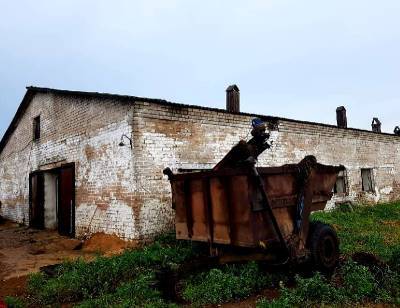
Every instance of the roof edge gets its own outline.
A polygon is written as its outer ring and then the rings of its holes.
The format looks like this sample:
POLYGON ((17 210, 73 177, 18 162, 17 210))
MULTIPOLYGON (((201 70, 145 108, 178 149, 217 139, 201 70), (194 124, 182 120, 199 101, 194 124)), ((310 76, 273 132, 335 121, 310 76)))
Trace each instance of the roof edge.
POLYGON ((64 90, 60 89, 46 88, 30 86, 26 88, 32 90, 39 92, 46 93, 55 93, 67 95, 76 95, 90 97, 117 98, 142 102, 156 103, 164 105, 168 105, 194 108, 204 110, 219 112, 223 113, 240 115, 256 117, 260 117, 264 119, 279 120, 296 123, 314 125, 327 127, 334 128, 342 130, 346 130, 362 132, 369 133, 376 135, 377 134, 397 137, 397 135, 390 133, 381 132, 379 133, 364 129, 354 128, 349 127, 345 128, 341 128, 335 125, 317 122, 293 119, 288 118, 251 113, 243 112, 232 112, 225 109, 188 104, 179 103, 166 100, 162 99, 143 97, 97 92, 91 92, 71 90, 64 90))
POLYGON ((86 97, 103 98, 117 98, 123 100, 135 102, 146 102, 164 105, 182 107, 186 107, 229 114, 257 117, 267 120, 276 121, 285 121, 295 123, 319 126, 351 131, 367 133, 377 135, 381 135, 397 137, 395 134, 387 133, 383 132, 379 133, 363 129, 353 128, 340 128, 334 125, 316 122, 306 121, 273 116, 269 116, 258 114, 242 112, 231 112, 224 109, 194 105, 178 103, 162 99, 150 98, 126 95, 114 94, 98 92, 89 92, 72 90, 68 90, 31 86, 26 86, 27 90, 9 126, 3 136, 0 142, 0 153, 2 152, 10 137, 18 124, 20 118, 25 111, 34 95, 37 93, 51 93, 63 95, 73 95, 86 97))
POLYGON ((0 154, 1 154, 4 148, 7 143, 9 138, 17 126, 20 118, 21 116, 25 111, 31 100, 35 94, 35 93, 31 91, 26 87, 27 90, 15 114, 10 124, 4 134, 0 142, 0 154))

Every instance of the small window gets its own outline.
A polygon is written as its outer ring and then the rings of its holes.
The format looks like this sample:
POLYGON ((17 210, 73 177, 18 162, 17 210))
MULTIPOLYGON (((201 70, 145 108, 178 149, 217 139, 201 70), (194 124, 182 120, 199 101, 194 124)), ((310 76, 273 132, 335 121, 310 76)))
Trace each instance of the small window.
POLYGON ((189 168, 178 168, 178 172, 181 173, 189 173, 196 172, 209 171, 213 169, 203 169, 197 168, 199 169, 189 168))
POLYGON ((336 182, 334 186, 334 193, 337 194, 347 194, 348 191, 347 186, 347 175, 346 171, 340 171, 337 178, 336 182))
POLYGON ((373 174, 372 169, 361 169, 362 185, 362 190, 366 192, 372 192, 374 191, 373 186, 373 174))
POLYGON ((33 140, 39 140, 40 138, 40 116, 38 116, 34 118, 33 123, 33 140))

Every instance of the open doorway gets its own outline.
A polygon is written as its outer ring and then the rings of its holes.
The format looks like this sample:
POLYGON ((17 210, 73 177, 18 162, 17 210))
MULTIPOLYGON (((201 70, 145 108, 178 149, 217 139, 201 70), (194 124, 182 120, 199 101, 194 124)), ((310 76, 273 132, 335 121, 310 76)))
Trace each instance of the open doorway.
POLYGON ((58 168, 49 170, 33 172, 30 176, 29 194, 30 200, 29 204, 30 226, 34 228, 43 229, 57 229, 60 234, 73 237, 75 234, 75 168, 74 164, 69 164, 58 168))

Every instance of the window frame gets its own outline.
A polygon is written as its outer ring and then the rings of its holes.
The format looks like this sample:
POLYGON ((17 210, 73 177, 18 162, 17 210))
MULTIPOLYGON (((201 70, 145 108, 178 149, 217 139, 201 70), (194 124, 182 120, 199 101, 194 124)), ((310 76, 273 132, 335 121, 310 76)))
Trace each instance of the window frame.
POLYGON ((333 193, 337 196, 345 196, 349 195, 349 191, 348 178, 347 170, 346 169, 342 171, 341 170, 342 174, 341 176, 339 171, 339 173, 333 188, 333 193), (337 189, 337 183, 340 178, 344 179, 343 180, 343 187, 344 191, 342 192, 338 192, 337 189))
POLYGON ((376 193, 375 192, 375 185, 373 168, 361 168, 361 186, 362 192, 376 193), (369 174, 370 184, 370 189, 365 189, 363 172, 367 172, 368 170, 369 174))
POLYGON ((33 141, 37 141, 40 140, 41 136, 41 116, 39 115, 33 118, 33 141))

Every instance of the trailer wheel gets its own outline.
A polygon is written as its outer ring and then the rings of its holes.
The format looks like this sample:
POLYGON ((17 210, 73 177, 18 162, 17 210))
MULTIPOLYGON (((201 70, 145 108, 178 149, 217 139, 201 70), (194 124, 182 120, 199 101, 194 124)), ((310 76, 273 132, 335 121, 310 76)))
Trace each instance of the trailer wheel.
POLYGON ((316 269, 322 271, 328 272, 333 270, 336 266, 338 262, 339 256, 339 241, 336 233, 334 229, 330 226, 326 224, 319 222, 311 222, 310 224, 308 246, 310 250, 311 254, 311 260, 316 269))

